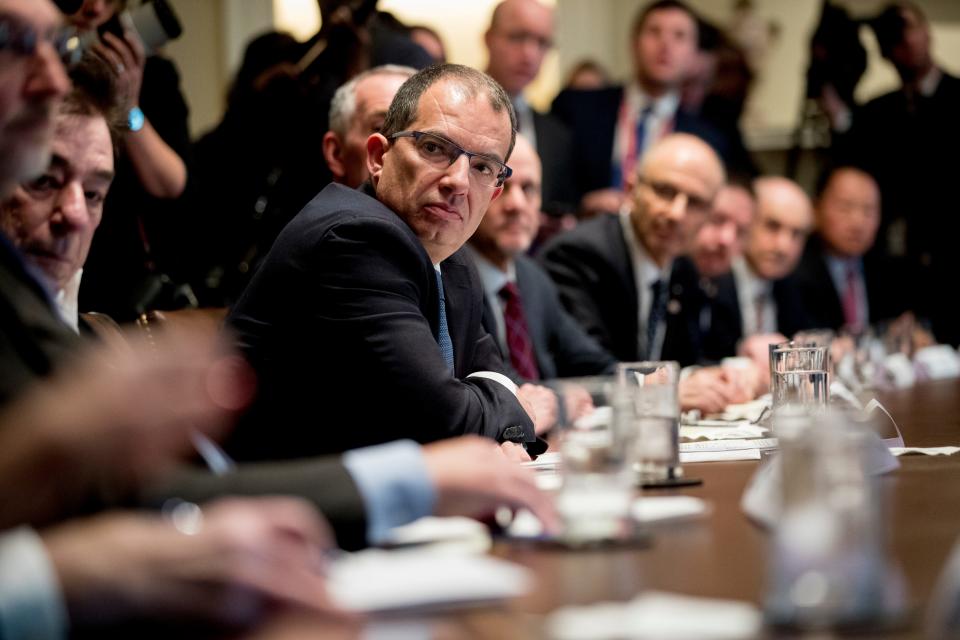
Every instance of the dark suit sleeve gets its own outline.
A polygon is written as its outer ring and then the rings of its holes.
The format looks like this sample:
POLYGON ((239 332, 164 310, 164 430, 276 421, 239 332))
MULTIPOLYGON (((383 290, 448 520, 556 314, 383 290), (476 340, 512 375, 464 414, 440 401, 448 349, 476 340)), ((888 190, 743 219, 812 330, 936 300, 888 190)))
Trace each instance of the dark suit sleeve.
POLYGON ((556 286, 560 301, 584 331, 598 343, 604 350, 611 351, 613 346, 613 338, 609 328, 604 321, 602 312, 593 293, 604 289, 599 272, 594 268, 589 254, 573 244, 563 244, 555 243, 547 246, 540 258, 540 262, 556 286))
POLYGON ((366 515, 363 500, 349 473, 337 457, 328 457, 294 462, 251 464, 242 465, 235 471, 221 475, 215 475, 199 468, 182 468, 142 491, 139 501, 146 506, 159 507, 168 499, 175 498, 197 503, 202 503, 227 495, 245 496, 288 495, 304 498, 314 504, 332 525, 339 547, 350 550, 366 547, 366 515))
MULTIPOLYGON (((378 390, 380 400, 394 403, 407 424, 417 424, 422 442, 474 432, 500 441, 505 428, 519 425, 534 440, 533 424, 511 391, 495 381, 479 378, 456 379, 447 369, 430 325, 421 308, 421 298, 433 290, 429 284, 436 278, 408 246, 409 239, 400 236, 391 224, 361 219, 353 223, 338 225, 332 229, 317 252, 319 262, 312 271, 316 276, 317 299, 327 301, 315 310, 317 328, 322 331, 325 325, 349 323, 350 344, 339 345, 346 355, 337 362, 354 361, 372 388, 378 390)), ((480 328, 478 315, 471 371, 486 368, 501 372, 503 364, 492 338, 480 328)), ((458 330, 456 309, 448 313, 452 333, 458 330)))

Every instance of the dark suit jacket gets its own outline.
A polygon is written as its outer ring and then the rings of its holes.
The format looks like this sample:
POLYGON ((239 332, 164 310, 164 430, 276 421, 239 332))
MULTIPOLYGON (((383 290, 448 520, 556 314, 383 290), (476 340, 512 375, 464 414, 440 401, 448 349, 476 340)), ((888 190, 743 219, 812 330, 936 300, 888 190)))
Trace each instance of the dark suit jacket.
MULTIPOLYGON (((563 90, 554 101, 550 112, 564 122, 573 135, 573 165, 578 198, 589 191, 611 187, 611 163, 617 118, 624 93, 623 86, 596 90, 563 90)), ((678 110, 674 124, 674 131, 690 133, 702 138, 712 146, 725 161, 729 161, 729 143, 722 134, 696 117, 678 110)))
MULTIPOLYGON (((597 375, 612 372, 616 365, 616 360, 582 329, 578 323, 561 305, 557 288, 540 266, 527 256, 517 256, 515 260, 518 287, 522 301, 522 306, 530 334, 541 379, 546 380, 555 378, 597 375)), ((495 336, 496 328, 490 315, 484 314, 484 324, 490 334, 495 336)), ((504 362, 509 363, 509 353, 502 353, 504 362)), ((511 370, 511 377, 519 379, 511 370)), ((491 314, 495 310, 487 309, 491 314)))
POLYGON ((542 210, 552 216, 577 211, 578 196, 575 184, 573 163, 572 136, 566 125, 554 116, 533 110, 533 121, 536 134, 537 150, 542 166, 542 210))
MULTIPOLYGON (((807 243, 804 255, 795 275, 803 305, 814 326, 838 330, 845 324, 841 294, 836 289, 825 258, 822 240, 817 236, 811 236, 807 243)), ((863 260, 863 272, 871 323, 891 319, 911 308, 911 294, 905 266, 902 261, 897 261, 873 254, 867 254, 863 260)))
POLYGON ((465 377, 478 370, 504 371, 495 340, 482 328, 483 290, 474 266, 459 251, 442 263, 448 325, 454 348, 455 374, 448 371, 437 344, 439 298, 434 267, 416 234, 398 215, 366 193, 331 183, 281 233, 263 265, 227 319, 259 377, 260 392, 250 416, 238 428, 228 450, 239 459, 276 459, 331 452, 403 438, 426 442, 472 432, 498 439, 508 427, 521 426, 529 441, 535 440, 531 421, 511 392, 493 380, 465 377))
MULTIPOLYGON (((184 467, 146 489, 142 496, 122 496, 110 486, 94 487, 81 504, 64 505, 64 517, 132 500, 138 503, 159 506, 165 499, 173 497, 199 502, 224 495, 290 494, 303 497, 313 502, 331 522, 340 545, 346 548, 354 548, 364 545, 366 538, 366 519, 363 501, 349 474, 338 458, 326 458, 279 465, 244 465, 233 473, 215 476, 203 470, 184 467)), ((60 320, 40 286, 24 269, 21 259, 4 238, 0 237, 0 407, 18 396, 29 386, 47 377, 80 349, 84 341, 60 320)))
MULTIPOLYGON (((638 348, 639 302, 632 263, 619 217, 615 215, 600 215, 555 238, 545 246, 540 255, 540 261, 557 286, 562 304, 593 338, 619 361, 637 361, 646 357, 638 348)), ((674 268, 671 275, 666 331, 662 351, 662 359, 677 360, 684 366, 697 362, 699 358, 699 331, 697 326, 698 294, 696 277, 686 269, 674 268)))

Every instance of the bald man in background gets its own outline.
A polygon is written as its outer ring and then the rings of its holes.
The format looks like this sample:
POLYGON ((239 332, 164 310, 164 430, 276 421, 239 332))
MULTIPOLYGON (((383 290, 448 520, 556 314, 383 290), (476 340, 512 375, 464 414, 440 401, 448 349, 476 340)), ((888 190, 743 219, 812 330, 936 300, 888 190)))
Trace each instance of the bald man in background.
POLYGON ((810 199, 797 183, 783 177, 764 177, 756 180, 754 186, 757 199, 757 211, 749 230, 742 257, 734 260, 732 270, 736 288, 742 336, 778 333, 788 337, 800 330, 811 328, 812 324, 803 307, 795 280, 791 278, 802 255, 806 239, 813 225, 813 209, 810 199))
POLYGON ((485 33, 484 40, 489 56, 486 72, 503 87, 513 103, 518 119, 518 132, 534 146, 542 162, 542 208, 549 214, 561 214, 574 211, 576 197, 571 156, 572 137, 566 126, 554 116, 537 111, 528 103, 523 93, 539 74, 544 58, 553 46, 555 31, 553 9, 538 0, 503 0, 494 10, 489 27, 485 33))

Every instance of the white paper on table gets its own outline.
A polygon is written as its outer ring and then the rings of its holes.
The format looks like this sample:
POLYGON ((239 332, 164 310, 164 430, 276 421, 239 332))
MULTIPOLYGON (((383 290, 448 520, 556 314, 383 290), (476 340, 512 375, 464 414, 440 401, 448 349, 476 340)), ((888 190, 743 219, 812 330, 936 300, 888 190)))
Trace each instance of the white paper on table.
POLYGON ((631 506, 631 514, 634 520, 643 524, 651 524, 669 521, 684 520, 703 517, 709 514, 711 510, 710 504, 702 499, 691 496, 649 496, 645 495, 634 501, 631 506))
POLYGON ((735 450, 711 451, 703 451, 681 452, 679 455, 681 463, 692 463, 753 460, 761 460, 761 455, 760 450, 756 449, 739 449, 735 450))
POLYGON ((918 350, 914 355, 914 364, 919 375, 928 379, 936 380, 960 377, 960 355, 948 345, 932 345, 918 350))
POLYGON ((346 610, 368 613, 410 609, 424 610, 476 603, 486 603, 520 596, 530 591, 534 583, 531 573, 523 567, 485 555, 451 555, 440 558, 430 549, 407 549, 390 551, 372 549, 353 554, 348 554, 332 563, 328 571, 327 584, 331 599, 346 610))
POLYGON ((715 452, 758 449, 757 450, 775 449, 779 446, 777 438, 757 438, 755 439, 734 439, 728 440, 691 442, 679 444, 679 450, 681 454, 685 453, 700 452, 715 452))
POLYGON ((878 434, 878 435, 888 447, 904 447, 905 445, 902 435, 896 422, 888 410, 875 398, 872 398, 863 409, 863 413, 868 419, 873 411, 880 411, 887 420, 887 424, 890 429, 886 432, 878 434))
POLYGON ((580 607, 565 607, 548 616, 546 624, 548 636, 555 640, 618 640, 622 638, 668 640, 733 640, 758 638, 762 629, 762 615, 755 605, 743 602, 700 598, 663 592, 646 591, 628 603, 602 603, 580 607))
POLYGON ((932 456, 950 456, 960 451, 960 447, 952 446, 944 446, 940 447, 890 447, 890 450, 893 455, 898 457, 900 456, 914 454, 932 456))
POLYGON ((729 405, 720 415, 720 419, 729 421, 746 420, 752 422, 759 420, 764 410, 770 406, 772 401, 769 394, 746 403, 729 405))
POLYGON ((561 459, 559 452, 549 452, 539 455, 536 460, 521 463, 522 466, 537 470, 547 470, 554 469, 559 466, 561 459))
POLYGON ((769 432, 767 428, 743 421, 739 423, 718 423, 724 425, 698 423, 694 425, 680 425, 679 434, 681 439, 696 440, 702 439, 715 440, 743 439, 748 438, 761 438, 769 432))
POLYGON ((465 551, 480 553, 487 552, 493 543, 486 526, 475 520, 465 517, 438 517, 428 516, 402 526, 391 529, 383 543, 387 545, 447 544, 456 543, 457 547, 451 546, 447 548, 461 548, 465 551))

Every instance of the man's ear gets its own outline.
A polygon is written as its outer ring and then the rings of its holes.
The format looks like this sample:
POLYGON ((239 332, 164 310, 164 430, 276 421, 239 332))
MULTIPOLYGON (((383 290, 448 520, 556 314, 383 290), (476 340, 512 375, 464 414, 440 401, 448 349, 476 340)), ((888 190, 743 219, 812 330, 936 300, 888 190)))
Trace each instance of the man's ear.
POLYGON ((500 186, 495 188, 492 195, 491 200, 491 202, 497 199, 502 193, 504 189, 503 185, 500 186))
POLYGON ((375 186, 378 182, 384 166, 384 157, 389 148, 389 142, 387 138, 379 133, 374 133, 369 136, 366 143, 367 153, 367 168, 371 178, 371 181, 375 186))
POLYGON ((322 141, 322 149, 324 158, 336 182, 345 176, 345 169, 342 157, 343 146, 337 134, 332 131, 327 131, 324 135, 322 141))

